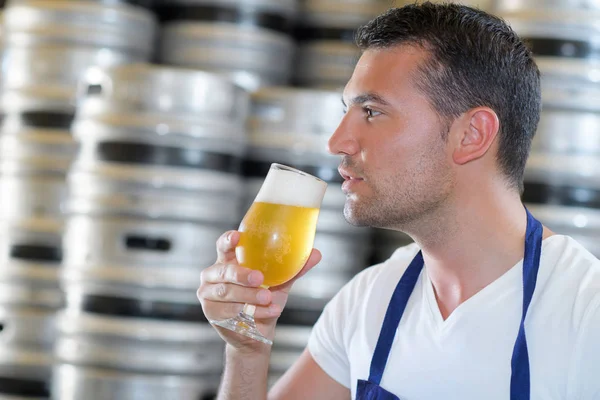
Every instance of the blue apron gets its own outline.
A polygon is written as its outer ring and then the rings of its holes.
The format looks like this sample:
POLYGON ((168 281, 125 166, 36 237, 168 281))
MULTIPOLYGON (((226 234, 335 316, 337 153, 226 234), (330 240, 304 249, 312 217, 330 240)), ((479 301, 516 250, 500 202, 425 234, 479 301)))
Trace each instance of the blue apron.
MULTIPOLYGON (((387 310, 370 366, 370 375, 368 381, 358 380, 356 400, 400 400, 397 396, 379 387, 399 323, 424 265, 422 253, 420 251, 415 257, 403 275, 394 292, 387 310)), ((511 363, 511 371, 510 400, 530 400, 530 377, 528 352, 524 324, 528 308, 532 299, 536 284, 540 260, 543 232, 542 224, 538 221, 527 210, 527 225, 523 266, 523 311, 518 335, 514 346, 511 363)))

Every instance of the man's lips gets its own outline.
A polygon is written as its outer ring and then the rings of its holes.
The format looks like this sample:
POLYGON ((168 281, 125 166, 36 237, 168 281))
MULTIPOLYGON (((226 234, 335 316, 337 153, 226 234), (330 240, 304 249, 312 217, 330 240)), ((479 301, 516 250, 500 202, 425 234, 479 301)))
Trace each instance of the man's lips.
POLYGON ((341 168, 337 168, 344 181, 342 185, 342 189, 344 193, 350 192, 352 188, 364 180, 363 178, 355 175, 351 172, 341 168))

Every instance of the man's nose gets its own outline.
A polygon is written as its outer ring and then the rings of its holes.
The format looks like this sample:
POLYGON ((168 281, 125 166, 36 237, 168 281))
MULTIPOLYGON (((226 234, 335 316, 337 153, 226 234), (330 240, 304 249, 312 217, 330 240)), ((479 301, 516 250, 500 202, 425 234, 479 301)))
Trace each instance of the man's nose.
POLYGON ((352 129, 351 117, 349 113, 346 113, 337 128, 328 141, 328 152, 334 155, 354 155, 359 151, 359 147, 352 129))

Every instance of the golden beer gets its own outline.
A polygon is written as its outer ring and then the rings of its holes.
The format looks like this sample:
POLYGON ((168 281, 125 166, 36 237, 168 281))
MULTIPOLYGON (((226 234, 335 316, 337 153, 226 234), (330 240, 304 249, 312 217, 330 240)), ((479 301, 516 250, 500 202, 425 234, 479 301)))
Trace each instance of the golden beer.
POLYGON ((245 267, 261 271, 265 278, 263 286, 271 287, 280 285, 292 279, 303 267, 311 253, 313 246, 317 221, 319 213, 319 208, 313 208, 263 202, 254 202, 241 223, 239 230, 241 234, 239 243, 236 249, 236 254, 239 264, 245 267))
MULTIPOLYGON (((280 285, 292 279, 302 269, 310 255, 312 250, 320 207, 327 188, 326 182, 299 170, 279 164, 272 164, 266 177, 253 203, 239 226, 240 239, 236 248, 236 257, 239 264, 248 268, 262 271, 265 278, 262 286, 267 288, 280 285)), ((236 332, 271 346, 272 342, 259 331, 254 320, 255 305, 246 304, 240 313, 235 317, 222 320, 209 320, 211 324, 236 332)))

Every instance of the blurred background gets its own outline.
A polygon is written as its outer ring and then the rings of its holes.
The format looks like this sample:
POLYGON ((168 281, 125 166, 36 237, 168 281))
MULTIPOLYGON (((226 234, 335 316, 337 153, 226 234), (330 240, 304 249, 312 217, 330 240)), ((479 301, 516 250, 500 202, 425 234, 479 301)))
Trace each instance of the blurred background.
MULTIPOLYGON (((0 400, 209 400, 216 392, 223 363, 223 344, 205 320, 195 295, 202 269, 215 261, 215 241, 223 231, 237 227, 272 162, 286 163, 316 175, 330 183, 320 215, 315 245, 325 256, 319 267, 297 282, 280 322, 273 350, 271 381, 282 375, 305 347, 311 328, 327 301, 359 270, 386 259, 398 247, 411 242, 403 233, 348 226, 342 214, 344 200, 337 171, 338 158, 327 154, 324 145, 342 117, 341 92, 359 55, 353 43, 354 29, 393 5, 403 5, 403 1, 347 0, 8 0, 2 4, 0 107, 0 400)), ((465 2, 504 17, 532 47, 543 75, 543 113, 527 170, 524 201, 542 221, 557 232, 571 235, 600 257, 600 4, 582 0, 484 0, 465 2)))

